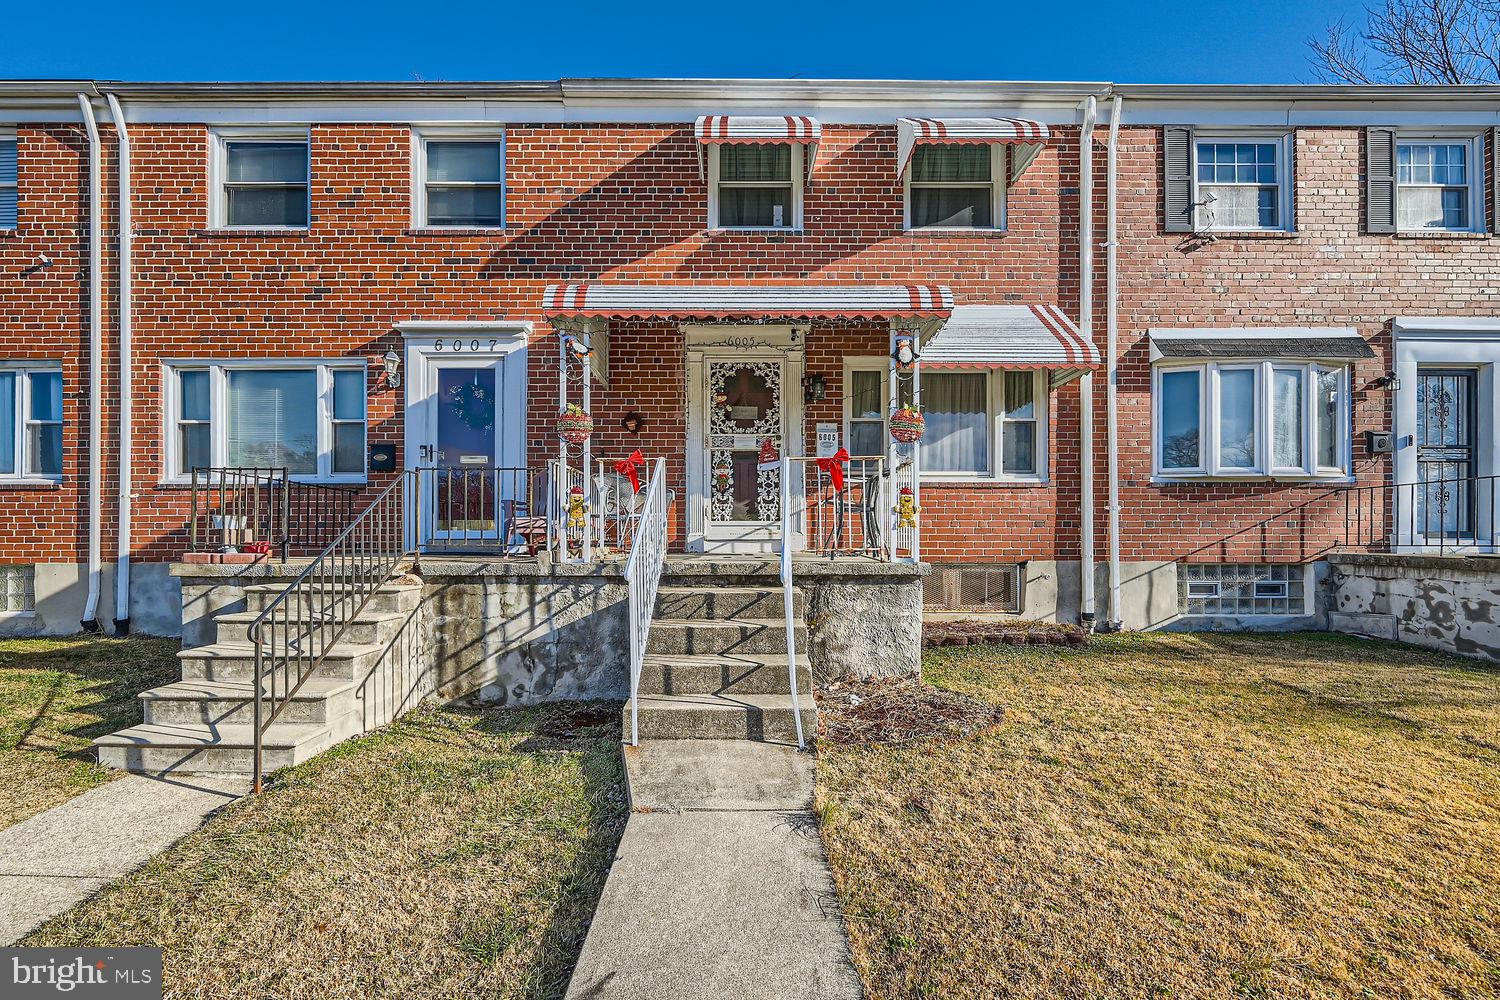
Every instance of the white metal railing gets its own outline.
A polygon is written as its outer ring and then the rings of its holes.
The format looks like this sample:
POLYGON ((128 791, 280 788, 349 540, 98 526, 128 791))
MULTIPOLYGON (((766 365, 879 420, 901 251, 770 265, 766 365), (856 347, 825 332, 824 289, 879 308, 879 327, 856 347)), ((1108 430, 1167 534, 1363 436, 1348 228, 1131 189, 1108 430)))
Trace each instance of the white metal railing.
POLYGON ((650 464, 644 461, 635 466, 635 473, 642 487, 637 491, 628 474, 620 472, 620 464, 630 459, 597 459, 593 482, 593 544, 604 553, 627 553, 631 547, 634 532, 640 520, 647 481, 650 474, 650 464))
POLYGON ((566 562, 576 554, 585 560, 592 558, 593 535, 590 529, 589 509, 593 502, 586 475, 582 469, 572 467, 556 459, 548 461, 548 478, 551 486, 547 525, 547 547, 554 557, 566 562), (574 488, 580 489, 584 502, 584 512, 581 521, 575 521, 570 512, 570 497, 574 488))
POLYGON ((638 745, 638 688, 667 547, 667 517, 668 499, 665 483, 664 460, 658 459, 655 463, 639 509, 641 513, 633 532, 624 574, 628 593, 630 672, 631 744, 638 745))
POLYGON ((798 692, 796 634, 794 612, 792 551, 794 546, 794 533, 791 514, 791 488, 793 459, 783 456, 780 460, 779 480, 780 490, 781 536, 780 573, 783 595, 789 686, 794 723, 799 748, 806 748, 798 692))
POLYGON ((890 477, 883 521, 889 526, 888 543, 889 556, 893 559, 914 562, 920 560, 920 516, 914 514, 911 525, 904 527, 900 526, 899 508, 902 488, 909 490, 912 509, 916 511, 920 503, 920 490, 918 481, 916 460, 911 455, 897 461, 890 477))

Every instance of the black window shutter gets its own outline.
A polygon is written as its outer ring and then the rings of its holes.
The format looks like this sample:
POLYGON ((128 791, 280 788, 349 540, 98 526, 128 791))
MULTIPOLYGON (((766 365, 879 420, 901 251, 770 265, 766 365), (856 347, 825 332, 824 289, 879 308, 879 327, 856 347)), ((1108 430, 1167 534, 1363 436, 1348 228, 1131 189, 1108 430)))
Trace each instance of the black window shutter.
POLYGON ((1491 128, 1488 136, 1489 140, 1488 176, 1490 192, 1489 219, 1489 231, 1500 234, 1500 128, 1491 128))
POLYGON ((1396 233, 1396 135, 1393 128, 1366 128, 1366 177, 1365 184, 1367 228, 1368 233, 1396 233))
POLYGON ((1192 130, 1185 127, 1169 126, 1164 129, 1164 232, 1194 232, 1191 166, 1192 130))

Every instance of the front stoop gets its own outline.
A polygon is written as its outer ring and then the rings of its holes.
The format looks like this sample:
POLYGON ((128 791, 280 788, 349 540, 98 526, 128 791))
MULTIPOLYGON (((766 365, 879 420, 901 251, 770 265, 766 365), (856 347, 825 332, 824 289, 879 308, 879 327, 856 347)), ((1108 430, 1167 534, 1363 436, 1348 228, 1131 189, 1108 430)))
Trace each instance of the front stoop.
MULTIPOLYGON (((792 706, 783 592, 779 587, 715 586, 706 581, 691 587, 664 586, 660 589, 635 703, 626 702, 622 715, 628 735, 634 706, 640 739, 742 739, 796 744, 797 736, 792 706)), ((797 690, 804 736, 810 739, 816 728, 816 710, 812 700, 807 630, 801 619, 806 610, 802 596, 794 591, 797 690)))
MULTIPOLYGON (((182 679, 140 694, 144 722, 94 740, 101 765, 149 775, 250 774, 253 770, 254 745, 253 708, 254 651, 245 630, 283 588, 279 583, 246 587, 247 611, 222 614, 216 619, 217 642, 179 652, 182 679)), ((400 669, 402 632, 415 622, 423 593, 420 583, 394 583, 383 585, 266 731, 263 741, 264 772, 298 764, 338 743, 389 722, 410 699, 388 697, 393 685, 381 673, 400 669)))

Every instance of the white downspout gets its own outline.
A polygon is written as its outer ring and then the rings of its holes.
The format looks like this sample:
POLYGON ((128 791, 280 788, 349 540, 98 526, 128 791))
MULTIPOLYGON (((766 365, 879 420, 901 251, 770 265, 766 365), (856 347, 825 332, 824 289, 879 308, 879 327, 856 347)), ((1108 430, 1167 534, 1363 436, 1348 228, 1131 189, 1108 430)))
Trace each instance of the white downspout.
POLYGON ((100 139, 94 112, 88 95, 79 92, 77 98, 88 140, 89 171, 88 190, 89 220, 89 337, 88 524, 88 590, 81 626, 85 631, 98 632, 97 612, 102 582, 101 524, 102 406, 102 224, 102 188, 100 139))
POLYGON ((118 490, 115 600, 116 606, 114 625, 116 634, 127 635, 130 628, 130 586, 133 490, 132 452, 133 436, 132 388, 133 380, 132 329, 132 288, 131 147, 122 108, 114 93, 106 96, 117 136, 118 152, 118 247, 119 377, 118 490))
MULTIPOLYGON (((1091 372, 1083 375, 1080 383, 1080 624, 1091 631, 1095 618, 1095 564, 1094 487, 1093 376, 1091 372)), ((1084 337, 1093 341, 1093 244, 1092 199, 1093 182, 1092 153, 1093 133, 1097 115, 1097 100, 1090 95, 1085 102, 1079 149, 1080 177, 1080 219, 1079 223, 1080 275, 1079 323, 1084 337)))
POLYGON ((1117 188, 1117 144, 1123 98, 1116 93, 1112 101, 1107 151, 1106 182, 1106 320, 1107 343, 1106 364, 1106 405, 1107 427, 1109 623, 1110 630, 1117 631, 1121 628, 1122 616, 1120 588, 1120 535, 1121 509, 1119 483, 1118 403, 1117 398, 1118 369, 1117 188))

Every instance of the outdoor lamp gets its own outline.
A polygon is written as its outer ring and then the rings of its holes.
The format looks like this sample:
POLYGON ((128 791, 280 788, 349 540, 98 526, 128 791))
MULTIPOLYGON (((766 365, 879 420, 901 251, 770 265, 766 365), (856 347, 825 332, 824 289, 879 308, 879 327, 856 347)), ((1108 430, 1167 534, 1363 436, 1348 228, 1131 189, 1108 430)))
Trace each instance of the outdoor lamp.
POLYGON ((631 410, 625 414, 621 422, 621 426, 628 432, 633 434, 639 432, 644 426, 645 422, 642 414, 635 410, 631 410))
POLYGON ((383 357, 384 375, 386 384, 390 389, 399 388, 401 384, 401 374, 402 360, 400 355, 393 349, 389 349, 383 357))
POLYGON ((827 391, 826 378, 822 374, 806 375, 802 380, 804 391, 804 400, 807 404, 825 400, 827 391))
POLYGON ((901 336, 896 339, 896 344, 892 356, 902 368, 909 367, 916 361, 916 356, 913 339, 909 336, 901 336))
POLYGON ((1395 371, 1390 371, 1385 375, 1375 380, 1372 384, 1376 386, 1392 392, 1396 392, 1400 390, 1400 379, 1395 371))

